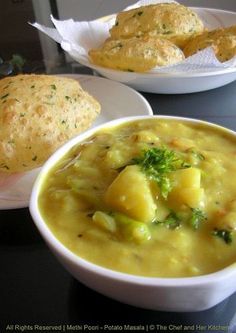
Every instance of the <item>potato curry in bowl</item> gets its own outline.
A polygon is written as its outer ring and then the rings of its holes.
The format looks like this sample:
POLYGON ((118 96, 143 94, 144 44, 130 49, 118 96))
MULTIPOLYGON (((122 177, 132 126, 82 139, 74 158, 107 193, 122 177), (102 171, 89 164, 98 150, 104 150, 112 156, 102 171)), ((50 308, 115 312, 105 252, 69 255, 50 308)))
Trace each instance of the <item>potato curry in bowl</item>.
POLYGON ((230 131, 215 125, 193 120, 170 117, 157 117, 138 117, 124 121, 118 120, 102 127, 88 136, 74 144, 57 159, 43 174, 38 195, 38 208, 43 219, 53 234, 62 244, 76 255, 92 263, 112 270, 139 276, 166 278, 181 278, 205 275, 218 271, 236 262, 236 185, 233 180, 236 173, 235 154, 236 136, 230 131))

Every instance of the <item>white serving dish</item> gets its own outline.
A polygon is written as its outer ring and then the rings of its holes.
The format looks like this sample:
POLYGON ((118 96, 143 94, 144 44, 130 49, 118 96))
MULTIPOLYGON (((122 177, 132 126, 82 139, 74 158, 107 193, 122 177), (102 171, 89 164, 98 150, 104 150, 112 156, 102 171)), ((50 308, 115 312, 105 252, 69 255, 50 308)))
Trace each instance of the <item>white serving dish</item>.
POLYGON ((236 80, 236 68, 224 69, 214 72, 196 72, 198 73, 190 72, 168 73, 151 74, 133 73, 123 73, 115 70, 98 67, 93 65, 93 67, 96 71, 100 75, 109 79, 123 83, 139 91, 151 93, 166 94, 180 94, 195 93, 209 90, 224 86, 236 80))
MULTIPOLYGON (((177 94, 194 93, 209 90, 223 86, 236 80, 236 67, 228 68, 220 68, 211 72, 212 71, 201 71, 157 73, 133 73, 114 70, 91 64, 85 63, 85 65, 94 69, 98 74, 110 79, 124 83, 137 90, 145 92, 165 94, 177 94)), ((220 27, 225 27, 233 25, 236 25, 236 12, 227 11, 218 9, 190 7, 193 10, 201 17, 204 22, 206 27, 211 30, 220 27)))
MULTIPOLYGON (((84 140, 92 135, 99 129, 115 126, 130 121, 139 119, 158 118, 165 118, 180 119, 186 122, 192 122, 203 123, 216 127, 217 125, 193 119, 176 117, 160 116, 137 116, 118 119, 99 126, 85 132, 67 143, 51 156, 41 170, 34 185, 30 201, 30 211, 34 221, 39 231, 49 247, 64 267, 79 281, 91 288, 105 295, 121 302, 143 308, 158 310, 186 312, 193 311, 201 311, 213 307, 231 295, 236 291, 236 263, 215 273, 196 277, 182 278, 151 278, 138 276, 122 273, 101 267, 85 260, 76 255, 69 250, 56 238, 42 218, 38 205, 38 196, 46 174, 73 146, 84 140)), ((232 136, 236 136, 235 132, 228 130, 232 136)))

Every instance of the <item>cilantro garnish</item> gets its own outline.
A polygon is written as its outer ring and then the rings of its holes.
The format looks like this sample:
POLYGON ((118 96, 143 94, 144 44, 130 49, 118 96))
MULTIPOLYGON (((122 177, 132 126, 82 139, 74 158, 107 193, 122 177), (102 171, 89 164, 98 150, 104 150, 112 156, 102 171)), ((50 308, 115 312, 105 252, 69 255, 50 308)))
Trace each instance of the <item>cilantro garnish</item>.
POLYGON ((149 178, 155 180, 158 184, 160 188, 162 196, 166 199, 168 195, 172 188, 171 182, 167 175, 171 172, 180 169, 190 167, 190 165, 184 162, 177 154, 177 153, 172 150, 165 148, 159 148, 155 147, 148 150, 144 151, 142 156, 133 159, 133 163, 140 165, 141 169, 144 171, 149 178))
POLYGON ((191 225, 194 229, 198 229, 200 225, 200 223, 207 219, 205 213, 198 208, 191 208, 192 214, 189 221, 191 225))
POLYGON ((232 232, 228 230, 224 229, 219 229, 215 228, 212 234, 215 236, 219 237, 220 238, 227 244, 231 244, 233 240, 232 232))
POLYGON ((164 221, 160 221, 156 220, 153 221, 154 224, 160 224, 164 225, 168 228, 171 229, 175 229, 179 227, 181 222, 180 219, 177 214, 173 211, 171 211, 165 219, 164 221))
POLYGON ((0 166, 0 168, 4 168, 8 170, 10 169, 5 163, 1 163, 0 166))
POLYGON ((4 99, 8 97, 9 95, 9 93, 6 94, 0 97, 0 99, 4 99))

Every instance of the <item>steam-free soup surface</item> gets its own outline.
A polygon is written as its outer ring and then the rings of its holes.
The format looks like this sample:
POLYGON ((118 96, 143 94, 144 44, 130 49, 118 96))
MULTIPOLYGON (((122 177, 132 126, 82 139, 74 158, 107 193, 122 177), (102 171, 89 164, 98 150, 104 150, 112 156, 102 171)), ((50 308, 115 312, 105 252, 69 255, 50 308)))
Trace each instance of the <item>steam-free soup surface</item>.
POLYGON ((184 277, 207 274, 221 269, 236 262, 236 241, 235 237, 236 221, 236 165, 235 160, 236 154, 235 137, 224 129, 189 122, 166 119, 148 119, 104 129, 77 145, 52 168, 44 179, 39 198, 39 207, 43 217, 56 238, 77 255, 99 265, 115 270, 142 276, 159 277, 184 277))

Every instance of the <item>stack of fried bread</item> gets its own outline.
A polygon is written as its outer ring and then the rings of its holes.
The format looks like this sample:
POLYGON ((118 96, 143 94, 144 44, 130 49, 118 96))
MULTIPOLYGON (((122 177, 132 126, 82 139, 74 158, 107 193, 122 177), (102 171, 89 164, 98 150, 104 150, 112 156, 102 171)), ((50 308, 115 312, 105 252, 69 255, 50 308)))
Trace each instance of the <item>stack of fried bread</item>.
POLYGON ((74 136, 87 129, 92 123, 98 115, 100 111, 100 105, 98 101, 83 90, 78 81, 70 78, 46 75, 33 75, 20 75, 4 78, 0 82, 0 171, 7 173, 23 172, 38 167, 61 145, 74 136))
POLYGON ((200 18, 194 11, 187 7, 176 3, 160 3, 158 4, 143 6, 133 9, 121 12, 117 16, 114 26, 110 30, 110 37, 99 48, 90 50, 89 54, 91 62, 97 65, 118 70, 140 72, 146 72, 156 67, 176 64, 201 49, 211 45, 214 48, 216 55, 220 61, 224 61, 233 57, 236 53, 236 26, 224 29, 217 29, 216 31, 208 32, 200 18))
POLYGON ((160 3, 160 4, 144 6, 119 13, 116 18, 115 24, 110 30, 110 36, 100 48, 90 50, 89 55, 92 62, 98 65, 115 69, 127 71, 144 72, 158 66, 172 65, 185 59, 182 49, 191 37, 204 31, 204 25, 198 16, 190 9, 182 5, 175 3, 160 3))

